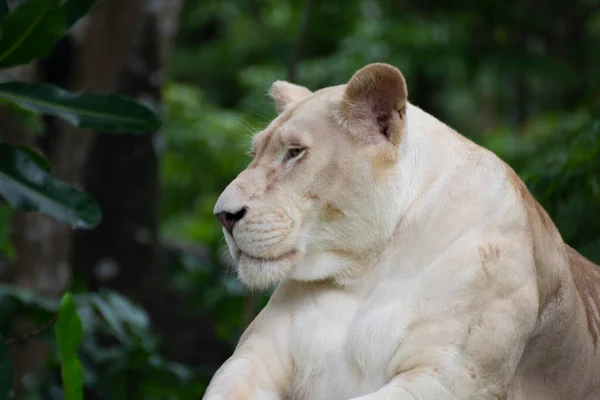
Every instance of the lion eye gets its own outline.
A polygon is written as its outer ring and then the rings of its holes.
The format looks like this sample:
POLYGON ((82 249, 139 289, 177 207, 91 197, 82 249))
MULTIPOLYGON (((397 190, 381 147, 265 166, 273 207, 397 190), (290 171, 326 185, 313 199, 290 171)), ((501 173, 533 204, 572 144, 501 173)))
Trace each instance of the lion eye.
POLYGON ((286 157, 287 159, 291 159, 296 158, 302 155, 305 151, 305 149, 300 147, 291 147, 293 148, 289 148, 286 157))

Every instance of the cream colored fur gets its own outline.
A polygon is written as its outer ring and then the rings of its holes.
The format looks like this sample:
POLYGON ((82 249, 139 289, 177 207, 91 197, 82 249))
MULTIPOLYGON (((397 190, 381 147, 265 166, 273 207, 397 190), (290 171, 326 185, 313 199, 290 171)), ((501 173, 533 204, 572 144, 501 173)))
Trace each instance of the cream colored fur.
POLYGON ((275 82, 271 91, 280 115, 253 141, 254 161, 222 192, 214 212, 247 213, 225 237, 243 282, 251 287, 277 286, 272 298, 243 335, 232 357, 216 372, 205 395, 205 400, 279 399, 448 400, 452 399, 585 400, 600 399, 600 358, 597 351, 599 277, 595 266, 564 244, 555 226, 513 171, 494 154, 474 144, 408 101, 405 80, 397 69, 385 64, 372 64, 358 71, 347 84, 314 92, 286 82, 275 82))

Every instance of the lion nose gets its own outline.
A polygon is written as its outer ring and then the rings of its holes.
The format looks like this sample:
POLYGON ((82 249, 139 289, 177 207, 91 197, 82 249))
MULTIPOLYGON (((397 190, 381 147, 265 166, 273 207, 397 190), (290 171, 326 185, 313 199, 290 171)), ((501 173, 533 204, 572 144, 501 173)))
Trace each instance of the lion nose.
POLYGON ((235 225, 241 220, 242 220, 245 215, 247 211, 247 207, 242 207, 239 211, 232 213, 225 211, 217 212, 215 215, 221 223, 226 230, 227 230, 231 235, 235 225))

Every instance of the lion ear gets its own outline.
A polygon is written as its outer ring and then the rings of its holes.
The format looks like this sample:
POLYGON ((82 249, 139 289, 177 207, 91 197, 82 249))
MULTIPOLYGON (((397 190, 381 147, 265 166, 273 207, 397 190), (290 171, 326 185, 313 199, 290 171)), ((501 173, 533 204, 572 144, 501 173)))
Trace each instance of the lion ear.
POLYGON ((338 117, 348 129, 352 130, 357 135, 371 141, 383 137, 395 144, 399 143, 403 130, 404 125, 402 122, 407 101, 407 89, 405 80, 401 72, 396 68, 390 65, 382 63, 374 63, 366 66, 356 72, 347 84, 338 113, 338 117))
POLYGON ((281 114, 287 107, 289 105, 305 98, 312 94, 310 90, 302 86, 285 81, 278 80, 273 83, 269 92, 270 97, 274 100, 277 112, 277 114, 281 114))

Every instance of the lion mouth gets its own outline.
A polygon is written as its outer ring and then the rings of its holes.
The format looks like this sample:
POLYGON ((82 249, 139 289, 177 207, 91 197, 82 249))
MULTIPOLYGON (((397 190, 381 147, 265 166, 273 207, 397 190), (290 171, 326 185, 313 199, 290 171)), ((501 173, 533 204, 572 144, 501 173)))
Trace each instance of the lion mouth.
POLYGON ((266 262, 270 263, 282 261, 286 259, 290 258, 294 256, 298 253, 298 249, 292 249, 281 254, 275 257, 256 257, 248 254, 238 249, 238 260, 242 258, 255 262, 260 262, 264 263, 266 262))

